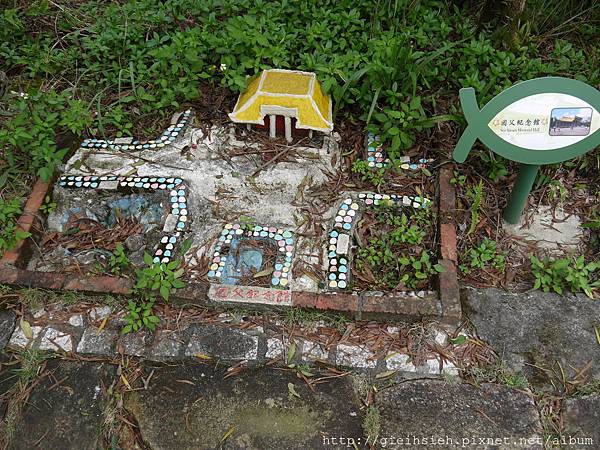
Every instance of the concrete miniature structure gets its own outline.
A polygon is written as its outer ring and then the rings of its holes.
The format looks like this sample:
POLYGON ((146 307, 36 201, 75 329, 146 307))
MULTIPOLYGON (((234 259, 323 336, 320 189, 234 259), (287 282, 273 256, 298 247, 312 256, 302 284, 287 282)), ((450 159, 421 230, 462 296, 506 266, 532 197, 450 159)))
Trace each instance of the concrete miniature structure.
POLYGON ((584 241, 585 233, 581 226, 581 221, 579 217, 575 215, 568 215, 562 208, 558 207, 555 209, 549 206, 542 206, 529 214, 525 214, 521 219, 519 223, 515 225, 504 223, 503 228, 509 235, 515 237, 531 242, 536 242, 537 246, 550 252, 560 254, 564 251, 575 251, 584 241))
POLYGON ((250 80, 246 89, 239 97, 233 111, 229 116, 232 121, 237 123, 258 124, 269 127, 270 137, 275 138, 278 129, 283 128, 287 142, 292 142, 292 133, 298 130, 308 130, 311 137, 313 130, 328 133, 333 130, 332 113, 332 101, 323 91, 314 73, 275 69, 263 71, 260 76, 250 80))
MULTIPOLYGON (((182 257, 187 287, 178 291, 178 297, 197 303, 249 304, 311 308, 349 312, 359 318, 384 315, 406 318, 441 317, 448 322, 460 319, 453 225, 442 221, 441 244, 444 267, 439 290, 402 291, 387 293, 376 291, 355 291, 352 282, 353 228, 365 210, 383 200, 395 203, 402 208, 421 208, 432 202, 419 196, 341 190, 330 182, 342 169, 339 145, 340 135, 331 132, 331 100, 323 95, 314 75, 285 71, 268 71, 256 80, 251 96, 241 95, 232 116, 254 110, 256 120, 278 111, 272 101, 288 101, 288 124, 294 119, 303 129, 323 131, 322 139, 309 139, 290 145, 266 145, 263 139, 229 124, 195 127, 192 110, 174 114, 169 127, 155 140, 137 140, 133 137, 110 140, 86 139, 62 168, 63 173, 53 186, 38 182, 19 222, 22 229, 47 234, 51 246, 37 245, 7 253, 0 264, 12 264, 15 268, 0 275, 0 282, 63 289, 77 289, 125 294, 131 290, 130 279, 95 275, 94 267, 105 266, 113 251, 102 246, 95 229, 119 234, 131 262, 140 267, 148 262, 142 256, 147 252, 155 263, 167 263, 182 257), (97 244, 82 248, 71 244, 69 217, 94 225, 88 232, 97 244), (32 218, 51 188, 56 205, 43 226, 34 226, 32 218), (132 221, 133 225, 112 228, 113 216, 132 221), (185 255, 180 252, 184 241, 190 244, 185 255), (283 79, 297 82, 286 85, 275 84, 283 79), (285 87, 287 94, 275 95, 285 87), (327 194, 315 197, 313 191, 327 194), (262 96, 263 89, 272 95, 262 96)), ((452 171, 446 170, 440 180, 440 213, 445 221, 452 209, 454 194, 448 181, 452 171)), ((401 169, 414 172, 428 165, 429 159, 413 164, 408 159, 401 169)))

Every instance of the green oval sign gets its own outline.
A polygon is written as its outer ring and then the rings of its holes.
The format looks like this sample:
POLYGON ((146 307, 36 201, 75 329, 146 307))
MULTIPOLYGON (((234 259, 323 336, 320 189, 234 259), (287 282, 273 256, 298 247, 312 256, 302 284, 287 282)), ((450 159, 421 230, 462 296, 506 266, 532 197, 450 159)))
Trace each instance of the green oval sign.
POLYGON ((600 91, 580 81, 559 77, 549 77, 529 80, 514 85, 496 96, 481 109, 478 107, 474 88, 465 88, 460 90, 460 100, 468 125, 456 146, 452 156, 459 162, 464 162, 475 141, 479 139, 494 152, 501 156, 520 163, 535 165, 557 163, 576 157, 589 151, 600 145, 600 91))

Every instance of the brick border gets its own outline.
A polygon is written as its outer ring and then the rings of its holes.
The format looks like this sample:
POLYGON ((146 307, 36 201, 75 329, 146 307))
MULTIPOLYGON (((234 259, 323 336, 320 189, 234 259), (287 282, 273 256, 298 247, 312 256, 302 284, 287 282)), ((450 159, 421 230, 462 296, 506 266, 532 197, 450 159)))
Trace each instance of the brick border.
POLYGON ((439 185, 439 227, 441 254, 439 262, 445 270, 439 274, 439 284, 438 289, 442 306, 441 318, 443 323, 452 326, 458 325, 461 320, 462 313, 460 299, 460 292, 457 269, 458 261, 456 224, 454 220, 456 209, 456 192, 450 181, 453 177, 454 164, 448 163, 440 168, 439 185))
MULTIPOLYGON (((31 193, 28 198, 22 213, 17 222, 17 229, 34 234, 34 224, 38 227, 41 225, 39 218, 38 212, 51 186, 51 182, 44 182, 38 179, 34 185, 31 193)), ((17 266, 23 263, 23 261, 26 245, 29 241, 29 238, 18 242, 14 249, 5 252, 0 262, 0 267, 7 265, 12 265, 17 266)))
MULTIPOLYGON (((461 311, 459 287, 457 273, 457 248, 456 227, 454 221, 455 201, 455 191, 450 182, 453 175, 453 164, 447 164, 440 169, 438 191, 439 207, 440 263, 446 270, 439 275, 438 284, 439 295, 421 297, 395 294, 386 294, 374 292, 353 293, 331 292, 315 293, 295 291, 291 293, 291 306, 299 308, 307 308, 347 314, 357 319, 401 320, 416 321, 426 318, 439 320, 448 326, 457 326, 461 319, 461 311)), ((0 283, 58 290, 77 290, 95 293, 109 293, 121 295, 128 295, 133 284, 132 280, 120 277, 101 276, 87 277, 75 274, 51 272, 28 271, 20 268, 24 265, 28 239, 20 242, 14 250, 5 253, 0 262, 0 283)), ((242 301, 216 301, 210 298, 209 293, 210 284, 191 282, 183 289, 176 291, 172 301, 182 305, 219 306, 223 307, 232 306, 253 309, 278 309, 282 306, 249 303, 242 301)), ((37 181, 17 225, 25 231, 33 230, 34 221, 39 218, 37 212, 52 185, 37 181)))

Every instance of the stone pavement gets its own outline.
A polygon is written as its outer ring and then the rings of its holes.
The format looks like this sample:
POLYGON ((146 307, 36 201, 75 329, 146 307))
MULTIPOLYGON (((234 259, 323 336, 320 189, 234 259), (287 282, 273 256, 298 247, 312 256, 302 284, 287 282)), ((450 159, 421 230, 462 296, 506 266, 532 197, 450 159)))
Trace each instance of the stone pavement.
POLYGON ((120 336, 121 312, 105 306, 47 308, 24 313, 33 328, 34 340, 27 339, 12 312, 0 312, 0 343, 8 345, 0 355, 0 438, 11 448, 105 448, 184 449, 223 448, 234 449, 403 448, 538 449, 600 449, 600 383, 594 326, 599 324, 598 303, 583 297, 564 297, 536 292, 518 295, 492 290, 465 290, 463 300, 471 328, 465 343, 452 344, 457 334, 447 336, 438 329, 425 343, 432 360, 401 353, 383 357, 347 340, 329 348, 297 338, 292 352, 290 337, 271 327, 233 323, 231 314, 221 313, 213 323, 178 318, 177 327, 167 320, 159 332, 120 336), (475 349, 484 348, 487 341, 501 358, 489 366, 473 365, 475 349), (565 379, 555 378, 561 366, 565 379), (451 363, 440 371, 442 359, 451 363))
POLYGON ((116 375, 116 366, 101 363, 83 362, 64 362, 57 359, 48 361, 43 377, 30 394, 19 418, 14 425, 14 429, 9 449, 28 449, 36 447, 52 449, 73 448, 95 450, 101 434, 106 405, 106 397, 103 391, 116 375))
POLYGON ((511 370, 525 373, 530 381, 539 385, 549 382, 548 370, 558 369, 557 362, 570 379, 584 368, 587 376, 600 379, 600 344, 597 340, 594 327, 600 328, 600 302, 592 300, 582 294, 561 296, 555 294, 538 291, 516 294, 496 289, 477 290, 467 289, 464 296, 463 308, 480 338, 487 342, 498 352, 511 370))
MULTIPOLYGON (((519 448, 538 449, 542 438, 536 408, 528 394, 502 387, 485 386, 481 388, 439 380, 414 380, 383 389, 367 408, 363 402, 368 381, 356 375, 334 376, 310 387, 293 372, 267 367, 249 369, 225 379, 229 369, 222 366, 194 362, 172 364, 144 363, 131 373, 120 376, 116 363, 64 361, 56 359, 47 362, 42 381, 35 385, 17 420, 11 424, 10 448, 81 449, 105 448, 109 439, 120 440, 120 448, 182 449, 275 449, 368 448, 368 444, 376 442, 377 447, 398 448, 399 439, 413 436, 421 438, 432 434, 447 435, 444 426, 453 421, 452 439, 458 439, 456 449, 467 439, 476 441, 494 434, 511 440, 533 442, 519 448), (112 436, 110 419, 121 414, 136 432, 126 441, 124 430, 112 436)), ((510 446, 491 447, 476 446, 472 448, 515 448, 510 446)), ((430 448, 427 443, 416 448, 430 448)))
MULTIPOLYGON (((449 376, 458 376, 458 368, 449 360, 440 358, 440 353, 431 352, 427 357, 414 363, 409 354, 391 350, 377 355, 366 346, 348 343, 327 346, 305 338, 293 338, 282 335, 279 326, 271 327, 255 326, 243 328, 232 324, 235 319, 232 314, 221 313, 217 322, 206 323, 182 320, 177 323, 165 321, 155 333, 141 332, 121 335, 124 311, 120 310, 112 311, 109 306, 93 307, 83 314, 78 307, 72 311, 66 308, 37 310, 26 316, 32 327, 32 339, 28 339, 19 325, 10 328, 8 346, 12 348, 34 348, 86 355, 113 357, 119 354, 141 357, 156 361, 178 360, 185 357, 229 361, 241 361, 250 366, 277 360, 300 364, 320 362, 332 365, 375 372, 397 371, 422 376, 445 374, 449 376), (291 349, 294 355, 289 355, 291 349)), ((447 334, 440 329, 432 326, 430 342, 431 347, 447 343, 447 334)), ((389 326, 389 334, 397 333, 398 327, 389 326)))

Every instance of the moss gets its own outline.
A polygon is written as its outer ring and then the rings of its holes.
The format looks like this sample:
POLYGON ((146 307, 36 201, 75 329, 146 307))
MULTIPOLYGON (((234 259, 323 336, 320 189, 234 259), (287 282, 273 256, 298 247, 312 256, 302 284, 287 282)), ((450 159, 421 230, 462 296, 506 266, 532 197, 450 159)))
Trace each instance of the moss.
MULTIPOLYGON (((175 413, 163 416, 163 429, 179 429, 177 436, 172 437, 173 448, 190 443, 195 440, 210 448, 218 447, 226 434, 233 429, 227 440, 243 443, 250 435, 255 439, 268 441, 274 439, 282 442, 300 440, 315 436, 325 423, 333 417, 333 412, 329 410, 314 411, 299 399, 291 402, 280 398, 274 399, 270 398, 256 402, 250 401, 234 389, 235 397, 226 397, 220 394, 210 399, 200 398, 190 406, 184 406, 183 412, 186 419, 186 427, 182 428, 179 421, 181 416, 175 413)), ((144 403, 139 401, 138 393, 130 393, 126 402, 127 408, 144 428, 143 424, 147 411, 144 411, 144 403)), ((152 444, 151 436, 144 436, 148 443, 152 444)))
POLYGON ((370 443, 375 437, 380 435, 381 421, 379 408, 375 405, 370 405, 368 408, 363 421, 363 432, 366 438, 368 438, 370 443))

